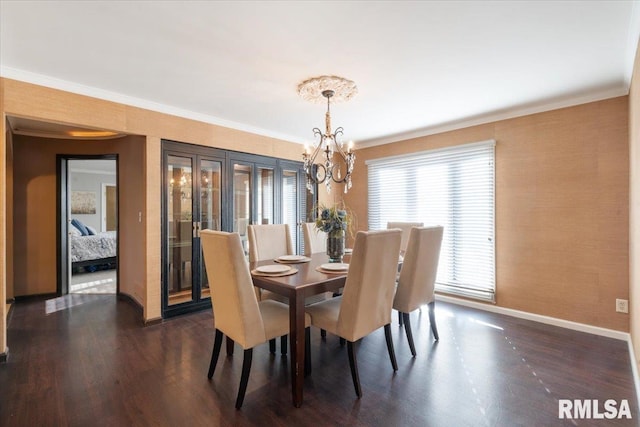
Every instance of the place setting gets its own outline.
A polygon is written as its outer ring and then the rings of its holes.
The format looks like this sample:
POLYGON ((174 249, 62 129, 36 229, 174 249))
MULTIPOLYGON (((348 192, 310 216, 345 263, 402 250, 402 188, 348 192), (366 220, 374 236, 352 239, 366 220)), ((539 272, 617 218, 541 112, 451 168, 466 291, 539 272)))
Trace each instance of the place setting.
POLYGON ((343 274, 348 272, 349 267, 349 263, 326 263, 316 267, 316 271, 329 274, 343 274))
POLYGON ((275 264, 267 265, 259 266, 250 271, 252 275, 260 276, 275 277, 286 276, 294 274, 298 272, 298 269, 287 265, 275 264))
POLYGON ((311 258, 308 257, 303 255, 285 255, 281 256, 277 257, 279 258, 274 259, 275 262, 283 264, 288 264, 305 263, 311 261, 311 258))

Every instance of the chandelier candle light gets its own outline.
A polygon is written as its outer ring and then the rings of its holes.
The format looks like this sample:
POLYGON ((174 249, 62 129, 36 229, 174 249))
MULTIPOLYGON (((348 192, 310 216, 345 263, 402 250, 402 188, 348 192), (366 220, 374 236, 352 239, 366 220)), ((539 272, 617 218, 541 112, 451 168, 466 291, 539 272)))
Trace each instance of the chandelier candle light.
POLYGON ((327 192, 331 192, 331 182, 343 183, 345 194, 352 187, 351 176, 354 167, 355 155, 353 151, 353 144, 351 140, 345 150, 342 138, 343 128, 338 126, 333 133, 331 127, 330 104, 332 98, 336 101, 346 101, 352 98, 357 92, 357 87, 353 81, 335 76, 321 76, 306 80, 298 85, 298 93, 303 99, 314 102, 322 102, 326 97, 327 111, 325 115, 325 129, 324 133, 318 128, 313 129, 314 136, 318 137, 317 143, 311 148, 305 145, 303 156, 308 191, 313 192, 314 184, 326 183, 327 192), (325 155, 316 164, 316 159, 321 151, 325 155), (334 163, 334 157, 337 153, 337 158, 342 164, 334 163))

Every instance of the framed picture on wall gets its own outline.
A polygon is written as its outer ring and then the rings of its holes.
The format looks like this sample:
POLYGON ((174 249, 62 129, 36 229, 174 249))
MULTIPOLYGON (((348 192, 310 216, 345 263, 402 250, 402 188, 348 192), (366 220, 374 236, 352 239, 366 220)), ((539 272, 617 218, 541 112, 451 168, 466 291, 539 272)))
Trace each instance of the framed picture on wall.
POLYGON ((96 214, 96 193, 88 191, 71 191, 71 214, 96 214))

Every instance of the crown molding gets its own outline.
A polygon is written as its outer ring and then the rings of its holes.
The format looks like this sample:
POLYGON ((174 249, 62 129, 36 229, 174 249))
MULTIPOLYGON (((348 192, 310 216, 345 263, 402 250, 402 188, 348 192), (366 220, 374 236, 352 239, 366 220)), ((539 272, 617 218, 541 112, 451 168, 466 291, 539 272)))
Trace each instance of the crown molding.
POLYGON ((627 48, 624 80, 627 87, 630 87, 637 51, 640 46, 640 1, 633 1, 629 20, 629 31, 627 41, 627 48))
POLYGON ((629 91, 629 85, 621 86, 602 90, 594 93, 577 95, 550 102, 542 102, 531 105, 516 107, 448 123, 440 124, 425 128, 408 132, 388 136, 380 138, 371 139, 360 142, 355 145, 356 149, 366 148, 412 139, 428 136, 494 122, 530 115, 602 100, 628 95, 629 91))
POLYGON ((191 111, 127 95, 80 84, 27 71, 4 66, 0 66, 0 77, 11 79, 73 93, 140 108, 215 125, 285 141, 303 144, 303 140, 292 136, 272 131, 191 111))

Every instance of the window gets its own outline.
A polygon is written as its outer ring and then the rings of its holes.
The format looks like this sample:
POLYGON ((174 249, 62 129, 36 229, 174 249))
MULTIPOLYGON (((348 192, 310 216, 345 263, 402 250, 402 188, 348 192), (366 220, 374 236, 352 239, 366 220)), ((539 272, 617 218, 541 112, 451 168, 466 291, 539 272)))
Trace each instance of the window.
POLYGON ((495 301, 495 247, 494 243, 495 165, 495 141, 491 140, 454 147, 368 161, 368 196, 369 230, 385 229, 388 221, 422 222, 426 225, 444 225, 444 233, 436 283, 437 291, 485 300, 495 301))

